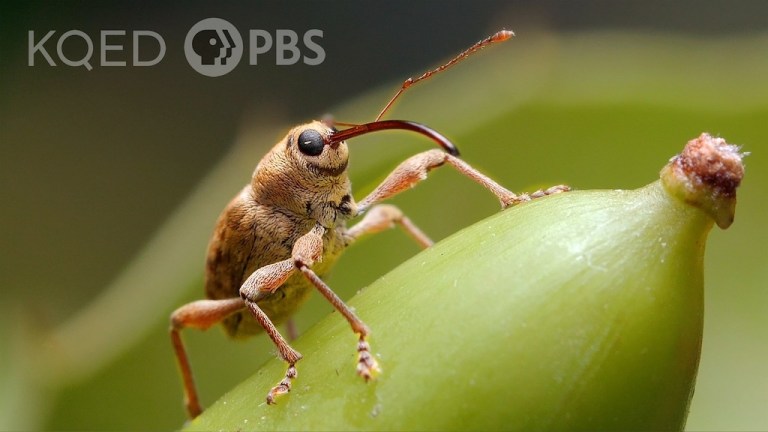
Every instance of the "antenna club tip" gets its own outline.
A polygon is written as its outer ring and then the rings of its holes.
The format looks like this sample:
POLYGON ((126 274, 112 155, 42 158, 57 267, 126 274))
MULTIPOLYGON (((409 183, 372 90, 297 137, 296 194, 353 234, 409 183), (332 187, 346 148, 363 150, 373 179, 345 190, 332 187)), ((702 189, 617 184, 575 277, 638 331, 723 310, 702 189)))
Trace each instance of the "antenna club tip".
POLYGON ((498 42, 505 41, 515 36, 514 32, 510 30, 502 30, 494 34, 491 38, 493 42, 498 42))

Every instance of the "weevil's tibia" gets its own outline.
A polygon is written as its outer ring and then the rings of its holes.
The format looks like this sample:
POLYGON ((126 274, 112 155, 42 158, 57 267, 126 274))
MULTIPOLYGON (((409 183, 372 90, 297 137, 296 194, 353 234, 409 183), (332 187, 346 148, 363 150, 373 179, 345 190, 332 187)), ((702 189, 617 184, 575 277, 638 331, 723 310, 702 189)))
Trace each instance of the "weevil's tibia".
POLYGON ((348 240, 350 244, 363 235, 377 233, 390 228, 397 224, 424 249, 431 246, 435 243, 395 206, 387 204, 381 204, 373 207, 366 213, 362 220, 350 228, 347 232, 348 240))
POLYGON ((184 391, 184 404, 190 418, 195 418, 202 413, 202 409, 196 389, 188 357, 179 333, 179 329, 171 328, 170 333, 174 350, 176 354, 178 364, 181 372, 184 391))
POLYGON ((246 300, 246 304, 251 313, 257 321, 262 326, 277 348, 279 357, 289 364, 284 377, 278 384, 271 389, 266 398, 267 404, 274 404, 277 396, 288 393, 291 388, 291 382, 297 375, 297 371, 294 365, 303 357, 300 353, 292 348, 285 340, 268 317, 257 305, 254 301, 246 300))
POLYGON ((499 198, 502 208, 507 208, 514 205, 534 199, 557 193, 570 191, 570 187, 566 185, 557 185, 544 190, 538 190, 530 194, 524 193, 517 195, 508 190, 475 169, 469 164, 458 158, 450 155, 446 155, 446 162, 453 166, 460 172, 483 186, 499 198))
POLYGON ((398 97, 406 90, 414 84, 420 81, 427 79, 436 74, 443 71, 456 64, 485 47, 494 43, 505 41, 514 36, 513 31, 502 30, 476 43, 462 52, 446 63, 432 70, 425 72, 420 76, 416 78, 409 78, 403 82, 401 87, 382 110, 374 121, 379 121, 386 112, 393 104, 398 97))
POLYGON ((427 178, 427 174, 430 170, 441 166, 447 163, 452 166, 458 171, 486 188, 498 198, 503 208, 527 201, 532 198, 570 190, 567 186, 560 185, 543 191, 538 191, 531 195, 527 194, 517 195, 502 186, 457 157, 438 150, 431 150, 415 155, 403 162, 373 191, 358 204, 358 210, 362 212, 374 204, 411 188, 421 181, 427 178))
POLYGON ((170 333, 179 368, 182 376, 185 396, 185 405, 190 418, 195 418, 202 412, 191 368, 181 336, 180 331, 185 328, 195 328, 204 330, 221 321, 244 308, 243 302, 239 297, 221 300, 198 300, 180 307, 172 313, 170 333))
POLYGON ((370 333, 368 326, 363 323, 357 316, 352 309, 348 306, 309 268, 301 265, 300 270, 305 276, 332 305, 335 309, 341 313, 351 326, 354 332, 359 335, 358 350, 358 360, 357 373, 367 381, 382 371, 375 359, 371 354, 368 344, 365 340, 370 333))

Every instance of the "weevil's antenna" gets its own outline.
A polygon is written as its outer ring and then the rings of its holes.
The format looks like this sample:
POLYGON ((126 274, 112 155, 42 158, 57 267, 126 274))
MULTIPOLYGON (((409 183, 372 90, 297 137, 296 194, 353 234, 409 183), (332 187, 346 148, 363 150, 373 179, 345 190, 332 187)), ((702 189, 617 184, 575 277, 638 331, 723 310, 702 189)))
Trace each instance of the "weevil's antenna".
POLYGON ((376 131, 397 129, 402 130, 408 130, 416 132, 426 136, 433 140, 447 152, 455 156, 459 156, 459 151, 453 143, 440 133, 422 124, 403 120, 384 120, 353 126, 347 129, 335 132, 325 139, 327 145, 331 145, 345 140, 351 138, 376 131))
POLYGON ((514 36, 514 32, 507 30, 502 30, 476 43, 456 56, 451 60, 435 69, 427 71, 420 76, 416 78, 411 77, 404 81, 401 87, 390 100, 375 119, 375 121, 379 121, 386 112, 393 104, 403 92, 416 83, 429 78, 434 75, 447 69, 465 59, 474 53, 485 47, 497 42, 502 42, 507 40, 514 36))

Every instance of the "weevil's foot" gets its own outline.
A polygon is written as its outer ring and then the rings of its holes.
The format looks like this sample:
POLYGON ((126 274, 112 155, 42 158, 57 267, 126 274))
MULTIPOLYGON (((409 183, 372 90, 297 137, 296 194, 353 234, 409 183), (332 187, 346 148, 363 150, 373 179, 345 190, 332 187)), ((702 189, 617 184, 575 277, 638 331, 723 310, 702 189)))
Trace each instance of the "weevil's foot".
POLYGON ((359 341, 357 349, 358 351, 358 357, 357 374, 361 376, 366 382, 376 377, 381 371, 381 369, 373 356, 370 352, 370 346, 362 337, 359 341))
POLYGON ((545 190, 538 190, 530 194, 531 199, 539 198, 544 196, 556 194, 569 191, 572 189, 566 185, 558 185, 549 188, 545 190))
POLYGON ((502 202, 502 207, 505 209, 521 203, 530 201, 537 198, 569 191, 572 189, 566 185, 557 185, 544 190, 538 190, 532 193, 523 193, 519 195, 514 195, 502 202))
POLYGON ((276 398, 281 395, 286 394, 290 392, 291 386, 291 381, 297 377, 297 371, 294 364, 291 364, 287 370, 284 379, 276 386, 271 389, 266 398, 266 401, 268 405, 276 404, 276 398))

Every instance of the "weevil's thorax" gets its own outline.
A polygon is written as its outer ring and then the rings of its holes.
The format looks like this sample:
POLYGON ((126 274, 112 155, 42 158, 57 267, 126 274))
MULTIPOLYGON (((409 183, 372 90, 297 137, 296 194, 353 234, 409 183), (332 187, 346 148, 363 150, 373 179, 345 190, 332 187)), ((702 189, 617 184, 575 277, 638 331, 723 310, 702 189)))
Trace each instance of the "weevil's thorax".
POLYGON ((324 139, 335 131, 323 123, 315 121, 292 129, 259 163, 253 175, 251 184, 255 200, 261 204, 292 213, 318 222, 328 228, 337 227, 356 214, 356 206, 351 196, 351 185, 347 174, 348 148, 345 142, 328 145, 324 145, 324 139))

